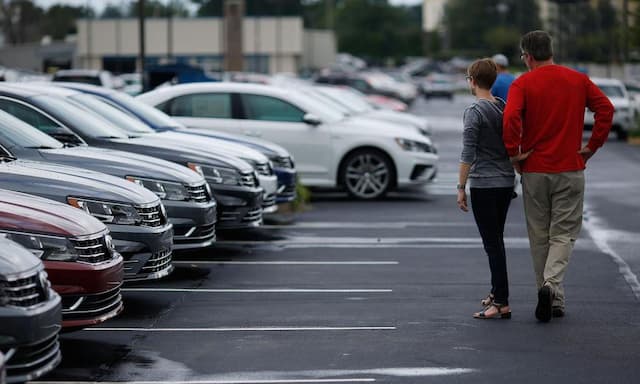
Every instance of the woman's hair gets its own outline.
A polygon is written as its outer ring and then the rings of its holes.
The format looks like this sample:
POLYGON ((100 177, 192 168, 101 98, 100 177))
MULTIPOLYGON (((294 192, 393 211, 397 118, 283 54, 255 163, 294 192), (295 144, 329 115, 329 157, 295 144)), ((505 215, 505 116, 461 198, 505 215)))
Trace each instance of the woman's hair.
POLYGON ((497 75, 497 66, 493 60, 489 58, 483 58, 475 61, 469 66, 467 71, 469 76, 473 78, 478 86, 483 89, 491 89, 496 79, 497 75))

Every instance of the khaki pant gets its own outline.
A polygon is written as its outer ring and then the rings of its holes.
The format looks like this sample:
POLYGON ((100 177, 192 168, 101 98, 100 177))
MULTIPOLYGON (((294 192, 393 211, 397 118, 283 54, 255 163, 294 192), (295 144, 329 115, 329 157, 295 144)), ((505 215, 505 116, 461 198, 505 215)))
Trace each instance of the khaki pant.
POLYGON ((564 295, 563 280, 573 247, 581 229, 582 221, 584 193, 584 171, 578 171, 553 174, 541 173, 522 173, 524 207, 533 264, 538 290, 544 285, 550 285, 555 295, 553 306, 564 308, 564 295))

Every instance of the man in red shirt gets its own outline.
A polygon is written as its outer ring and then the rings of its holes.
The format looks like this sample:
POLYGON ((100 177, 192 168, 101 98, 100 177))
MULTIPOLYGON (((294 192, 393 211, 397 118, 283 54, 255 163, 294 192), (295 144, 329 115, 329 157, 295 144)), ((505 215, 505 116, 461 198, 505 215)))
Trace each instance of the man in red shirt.
POLYGON ((535 313, 538 321, 547 322, 552 318, 564 316, 564 291, 562 283, 572 250, 581 228, 584 194, 584 174, 585 164, 604 143, 611 128, 614 109, 610 101, 586 75, 553 63, 552 37, 545 31, 532 31, 522 37, 520 45, 522 58, 529 70, 511 84, 503 120, 503 141, 516 170, 522 174, 524 208, 534 269, 538 290, 538 302, 535 313), (595 122, 591 136, 587 144, 582 146, 585 106, 595 113, 595 122))

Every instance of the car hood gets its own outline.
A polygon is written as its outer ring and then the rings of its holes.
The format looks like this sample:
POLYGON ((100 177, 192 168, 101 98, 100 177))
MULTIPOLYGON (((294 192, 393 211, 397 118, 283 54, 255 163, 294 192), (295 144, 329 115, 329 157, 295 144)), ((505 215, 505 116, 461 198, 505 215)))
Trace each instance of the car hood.
POLYGON ((420 117, 407 113, 398 112, 390 110, 374 110, 367 115, 372 118, 382 119, 382 120, 394 122, 401 124, 408 124, 413 125, 419 129, 429 129, 429 124, 426 118, 420 117))
POLYGON ((0 188, 31 194, 65 203, 67 203, 67 196, 73 196, 140 205, 145 204, 156 203, 160 200, 154 193, 131 182, 112 176, 79 168, 32 161, 16 160, 9 163, 0 164, 0 188))
POLYGON ((425 141, 431 144, 431 140, 427 137, 419 133, 419 131, 413 126, 402 125, 394 122, 384 121, 363 116, 354 116, 337 123, 344 129, 354 129, 361 134, 374 135, 379 135, 387 137, 402 138, 420 141, 425 141))
POLYGON ((217 166, 236 169, 242 172, 253 172, 253 166, 239 158, 221 154, 216 154, 201 148, 195 148, 184 145, 176 145, 171 139, 155 135, 148 135, 129 139, 109 139, 107 146, 124 151, 147 155, 174 162, 185 165, 188 163, 195 163, 204 165, 217 166))
POLYGON ((184 184, 199 184, 204 183, 204 179, 197 173, 186 167, 150 156, 146 156, 128 152, 91 147, 75 147, 58 149, 44 150, 39 151, 43 158, 47 161, 73 166, 77 166, 94 171, 108 174, 122 178, 129 176, 135 176, 167 181, 178 182, 184 184))
POLYGON ((174 131, 167 131, 154 134, 156 136, 161 137, 179 144, 181 146, 183 145, 196 150, 201 150, 207 152, 219 153, 229 156, 234 156, 251 162, 264 163, 268 162, 268 158, 258 151, 246 146, 236 143, 209 137, 199 137, 185 133, 174 131))
POLYGON ((630 106, 630 102, 628 98, 620 97, 611 97, 610 100, 613 105, 616 109, 628 107, 630 106))
POLYGON ((0 276, 10 276, 15 274, 19 274, 36 269, 40 269, 42 268, 40 259, 36 257, 29 251, 25 248, 14 242, 1 237, 0 238, 0 276))
POLYGON ((240 144, 251 148, 260 152, 268 158, 277 157, 287 157, 291 156, 287 150, 276 144, 268 141, 255 138, 251 138, 246 136, 232 134, 224 132, 212 130, 196 128, 177 128, 172 131, 197 136, 203 136, 240 144))
POLYGON ((75 237, 95 234, 106 230, 106 226, 98 220, 81 210, 68 205, 26 194, 4 190, 0 190, 0 229, 70 237, 75 237))

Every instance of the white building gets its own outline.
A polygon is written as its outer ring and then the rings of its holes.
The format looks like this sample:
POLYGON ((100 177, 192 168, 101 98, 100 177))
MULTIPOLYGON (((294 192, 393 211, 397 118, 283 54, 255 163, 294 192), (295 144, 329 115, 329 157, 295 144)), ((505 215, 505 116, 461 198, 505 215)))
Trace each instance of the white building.
MULTIPOLYGON (((335 61, 336 47, 335 37, 331 31, 304 31, 302 17, 244 17, 242 27, 242 44, 245 70, 264 73, 294 72, 303 67, 321 68, 335 61)), ((207 70, 223 70, 225 50, 224 20, 220 18, 148 18, 145 24, 145 48, 147 65, 161 64, 169 61, 201 65, 207 70)), ((139 50, 139 28, 137 19, 108 19, 104 20, 82 19, 77 22, 78 32, 75 68, 106 69, 118 72, 130 72, 138 69, 137 58, 139 50)))

